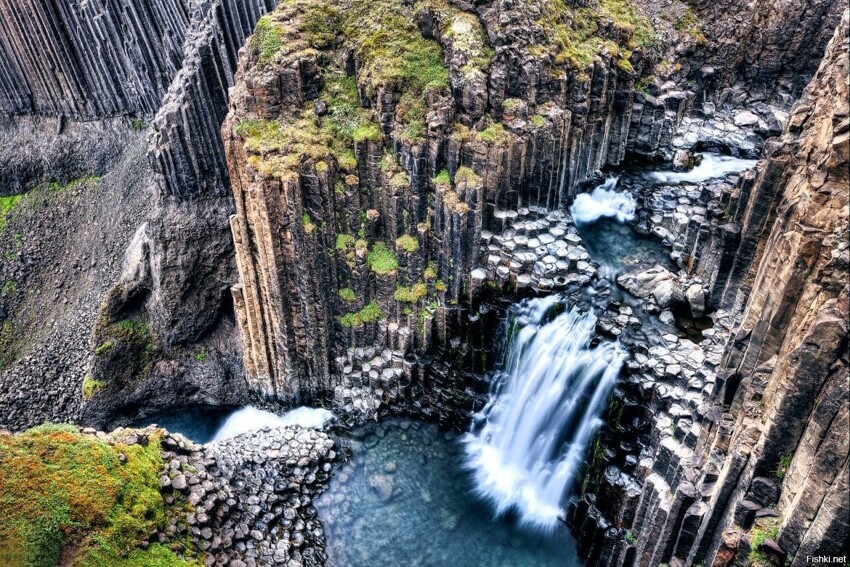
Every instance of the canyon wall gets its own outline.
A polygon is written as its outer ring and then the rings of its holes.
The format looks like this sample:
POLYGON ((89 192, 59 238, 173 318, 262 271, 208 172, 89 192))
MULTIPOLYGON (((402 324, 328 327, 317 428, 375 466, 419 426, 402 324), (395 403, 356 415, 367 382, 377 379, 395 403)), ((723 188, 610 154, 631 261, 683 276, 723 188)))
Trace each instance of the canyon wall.
MULTIPOLYGON (((847 554, 850 510, 847 480, 848 446, 848 259, 848 161, 850 154, 848 111, 848 14, 845 10, 817 73, 793 109, 783 137, 769 141, 757 170, 719 192, 716 204, 725 206, 727 218, 715 222, 713 232, 706 229, 703 254, 690 268, 708 275, 713 295, 729 309, 717 311, 712 337, 727 335, 729 339, 709 339, 698 349, 705 360, 690 381, 675 381, 668 365, 657 377, 644 382, 650 393, 637 394, 650 404, 654 427, 635 483, 608 469, 598 498, 606 494, 617 504, 595 502, 605 512, 579 521, 578 531, 585 538, 616 537, 611 528, 629 530, 617 552, 583 543, 601 565, 805 565, 807 556, 847 554), (704 396, 695 393, 705 383, 704 396), (743 316, 734 315, 743 305, 743 316)), ((579 511, 599 509, 585 501, 579 511)), ((649 364, 646 357, 639 360, 642 371, 649 364)), ((665 355, 651 349, 648 355, 665 355)))
POLYGON ((690 94, 674 90, 632 105, 635 82, 645 63, 647 20, 633 9, 613 16, 593 8, 576 7, 583 18, 594 18, 591 36, 576 35, 571 52, 558 37, 557 29, 569 34, 572 12, 559 2, 534 2, 521 6, 501 1, 468 6, 435 1, 416 3, 411 9, 383 2, 401 14, 386 24, 358 21, 357 14, 369 11, 357 2, 311 7, 299 2, 286 3, 262 22, 243 54, 223 132, 237 213, 232 224, 241 279, 233 294, 246 351, 245 366, 252 386, 269 398, 296 399, 339 387, 340 369, 350 367, 351 349, 375 345, 393 352, 390 377, 399 369, 409 381, 412 371, 401 362, 415 352, 437 352, 463 334, 477 292, 490 287, 478 243, 493 230, 501 231, 516 218, 516 210, 538 207, 555 210, 569 204, 579 187, 605 165, 618 164, 632 147, 658 148, 686 114, 690 94), (400 38, 417 47, 405 67, 398 42, 400 38), (374 44, 388 41, 385 51, 374 44))

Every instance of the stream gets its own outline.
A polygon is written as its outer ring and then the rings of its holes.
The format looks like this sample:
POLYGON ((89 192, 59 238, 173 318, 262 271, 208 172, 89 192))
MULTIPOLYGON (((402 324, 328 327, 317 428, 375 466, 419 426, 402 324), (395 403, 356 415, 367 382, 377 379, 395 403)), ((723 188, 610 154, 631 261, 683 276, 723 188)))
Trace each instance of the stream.
MULTIPOLYGON (((325 530, 328 565, 339 567, 390 566, 516 567, 549 566, 572 567, 582 565, 576 554, 575 542, 563 524, 563 507, 583 470, 586 454, 627 354, 618 342, 596 340, 594 313, 585 313, 556 295, 516 303, 505 321, 505 345, 501 363, 495 369, 487 405, 473 417, 470 433, 460 436, 418 421, 395 419, 362 425, 352 431, 332 434, 340 445, 349 446, 353 456, 333 476, 326 491, 314 501, 325 530)), ((588 292, 633 305, 643 323, 643 333, 686 332, 677 320, 678 329, 641 310, 640 302, 617 288, 616 276, 626 269, 658 265, 676 271, 668 252, 657 239, 638 235, 628 223, 635 218, 636 200, 630 193, 619 190, 617 177, 611 177, 593 191, 579 195, 570 211, 589 254, 599 265, 600 285, 588 292)), ((156 415, 148 420, 202 443, 234 436, 251 429, 296 424, 320 428, 334 416, 324 409, 297 408, 280 417, 251 407, 229 412, 195 409, 156 415)), ((706 155, 699 166, 686 173, 667 171, 635 171, 630 174, 657 184, 695 183, 752 167, 753 161, 706 155)))

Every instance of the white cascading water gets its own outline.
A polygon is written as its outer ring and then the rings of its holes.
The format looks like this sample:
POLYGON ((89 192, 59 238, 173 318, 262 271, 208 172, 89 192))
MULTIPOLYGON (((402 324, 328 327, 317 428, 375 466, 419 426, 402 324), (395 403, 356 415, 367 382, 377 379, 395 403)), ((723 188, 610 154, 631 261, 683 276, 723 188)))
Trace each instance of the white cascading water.
POLYGON ((646 177, 654 181, 667 184, 688 183, 695 184, 709 179, 721 177, 755 167, 757 160, 744 159, 713 154, 700 154, 702 159, 700 163, 689 171, 678 172, 674 171, 655 171, 647 173, 646 177))
POLYGON ((603 217, 613 217, 620 222, 626 222, 631 220, 635 217, 636 202, 633 196, 627 192, 619 192, 615 190, 619 178, 613 177, 606 180, 603 184, 598 186, 591 192, 576 195, 570 211, 574 221, 580 224, 588 224, 594 222, 603 217))
POLYGON ((289 411, 281 416, 252 406, 248 406, 231 414, 215 434, 212 441, 218 441, 232 438, 247 432, 256 430, 266 427, 272 428, 296 425, 309 428, 321 428, 329 421, 335 417, 331 411, 320 408, 299 407, 289 411))
POLYGON ((582 313, 572 306, 549 322, 549 314, 560 298, 551 296, 543 299, 528 300, 518 305, 516 324, 521 326, 509 344, 503 373, 494 380, 487 406, 475 416, 472 432, 464 436, 467 467, 473 471, 476 492, 495 506, 497 516, 515 510, 520 523, 547 531, 556 525, 577 473, 585 460, 590 439, 598 426, 625 357, 618 345, 606 343, 590 348, 597 318, 591 313, 582 313))

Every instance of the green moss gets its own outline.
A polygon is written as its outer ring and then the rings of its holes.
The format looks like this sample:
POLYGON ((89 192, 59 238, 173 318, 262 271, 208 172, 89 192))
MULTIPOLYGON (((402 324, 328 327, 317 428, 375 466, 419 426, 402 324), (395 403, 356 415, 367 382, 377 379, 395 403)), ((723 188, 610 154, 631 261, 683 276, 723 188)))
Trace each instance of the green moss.
POLYGON ((455 175, 455 179, 456 183, 466 183, 472 185, 478 185, 481 181, 479 176, 470 168, 465 166, 461 166, 457 171, 455 175))
POLYGON ((309 214, 305 212, 302 215, 302 226, 304 230, 305 234, 310 235, 314 232, 315 228, 315 224, 313 223, 312 219, 309 214))
POLYGON ((419 243, 416 237, 409 235, 405 234, 396 239, 396 246, 401 249, 409 253, 413 253, 419 250, 419 243))
POLYGON ((426 269, 424 271, 423 276, 426 281, 431 281, 437 278, 437 266, 435 262, 431 261, 432 262, 428 262, 426 269))
POLYGON ((447 291, 448 287, 447 286, 443 280, 437 280, 434 285, 435 290, 439 292, 443 292, 447 291))
POLYGON ((774 564, 757 548, 767 539, 775 540, 778 537, 779 523, 776 518, 770 520, 763 520, 752 529, 750 540, 751 551, 749 557, 750 562, 753 567, 769 567, 774 564))
POLYGON ((90 398, 94 393, 103 389, 107 386, 106 382, 100 380, 94 379, 91 375, 86 375, 83 380, 82 387, 83 394, 86 398, 90 398))
POLYGON ((390 178, 389 183, 390 187, 396 190, 407 189, 410 185, 410 179, 408 175, 403 171, 399 171, 390 178))
POLYGON ((368 141, 377 141, 383 139, 383 134, 379 126, 374 123, 369 123, 367 124, 359 125, 352 131, 352 139, 358 143, 368 141))
POLYGON ((379 275, 388 275, 394 272, 398 267, 397 259, 394 253, 382 242, 378 242, 373 245, 371 250, 367 256, 367 261, 369 266, 372 271, 379 275))
POLYGON ((197 565, 193 558, 184 559, 157 544, 144 549, 142 545, 153 531, 164 529, 167 523, 166 507, 159 490, 159 474, 163 467, 158 437, 153 435, 147 446, 110 444, 82 435, 71 425, 46 425, 16 435, 0 434, 0 513, 4 519, 0 524, 0 564, 27 566, 57 565, 63 545, 72 541, 77 551, 74 564, 81 567, 163 565, 163 560, 174 566, 197 565))
POLYGON ((94 354, 97 356, 101 356, 111 351, 114 347, 114 341, 108 340, 98 345, 94 350, 94 354))
POLYGON ((365 324, 373 323, 381 319, 384 315, 377 301, 373 300, 358 312, 346 314, 339 318, 339 322, 346 328, 363 326, 361 325, 365 324))
POLYGON ((647 48, 654 43, 655 37, 650 23, 630 0, 600 0, 598 4, 572 8, 563 0, 547 0, 543 14, 537 22, 546 35, 549 45, 545 50, 553 51, 556 65, 566 64, 575 69, 584 70, 592 63, 596 55, 604 51, 611 56, 617 56, 620 51, 635 48, 647 48), (599 34, 600 27, 610 21, 620 34, 628 39, 619 45, 599 34))
POLYGON ((537 128, 541 128, 546 124, 546 120, 543 116, 539 114, 535 114, 530 117, 530 120, 533 126, 537 128))
POLYGON ((492 123, 486 128, 476 134, 476 138, 488 144, 498 146, 505 146, 509 144, 511 140, 511 136, 505 129, 502 123, 492 123))
POLYGON ((13 211, 20 202, 24 195, 12 195, 14 196, 0 197, 0 231, 5 229, 7 215, 13 211))
POLYGON ((272 16, 268 14, 260 18, 255 28, 251 43, 252 48, 257 56, 260 65, 264 65, 271 61, 274 57, 281 49, 283 45, 280 24, 272 19, 272 16))
POLYGON ((436 185, 442 185, 447 187, 450 186, 451 182, 448 170, 442 169, 432 181, 436 185))
POLYGON ((363 63, 360 74, 368 95, 372 98, 381 84, 395 85, 401 91, 406 91, 415 96, 420 96, 431 90, 448 88, 449 82, 449 73, 443 62, 442 50, 438 42, 423 37, 415 20, 407 15, 399 0, 387 0, 380 2, 361 0, 352 5, 351 17, 344 27, 345 35, 355 41, 357 55, 363 63))
POLYGON ((355 240, 353 236, 345 234, 337 234, 336 239, 335 245, 335 249, 340 252, 345 252, 353 248, 355 244, 355 240))
POLYGON ((208 351, 207 351, 206 347, 202 347, 199 351, 195 352, 192 356, 193 359, 198 362, 203 362, 207 359, 208 355, 208 351))
POLYGON ((323 2, 314 2, 307 5, 303 11, 301 30, 308 45, 315 49, 323 49, 332 47, 337 38, 337 31, 340 27, 343 19, 341 12, 335 7, 323 2))
POLYGON ((617 67, 621 70, 628 73, 633 73, 634 69, 632 65, 628 59, 622 57, 617 60, 617 67))
POLYGON ((699 44, 705 44, 709 40, 704 36, 701 23, 692 8, 688 6, 686 6, 682 13, 681 17, 677 21, 674 26, 676 30, 688 34, 699 44))
POLYGON ((4 295, 13 295, 17 293, 18 289, 16 280, 10 279, 5 281, 0 291, 4 295))
POLYGON ((338 291, 339 298, 346 302, 352 302, 356 301, 355 292, 350 288, 343 288, 338 291))
POLYGON ((776 477, 780 480, 784 479, 791 464, 792 460, 792 455, 782 455, 779 460, 775 473, 776 477))
POLYGON ((394 299, 399 302, 416 303, 421 299, 427 295, 428 291, 427 284, 421 282, 409 287, 398 286, 394 294, 394 299))

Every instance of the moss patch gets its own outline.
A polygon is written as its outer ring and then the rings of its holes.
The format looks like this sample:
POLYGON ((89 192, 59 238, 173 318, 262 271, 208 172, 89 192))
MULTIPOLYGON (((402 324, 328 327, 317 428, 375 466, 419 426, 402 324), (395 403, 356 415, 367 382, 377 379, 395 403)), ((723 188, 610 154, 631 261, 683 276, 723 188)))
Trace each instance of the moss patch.
POLYGON ((270 15, 265 15, 259 19, 252 37, 251 46, 257 55, 260 65, 264 65, 271 61, 274 57, 281 49, 283 44, 280 24, 273 20, 270 15))
POLYGON ((427 295, 428 291, 427 285, 425 283, 419 282, 410 287, 399 286, 394 293, 394 299, 399 302, 416 303, 427 295))
POLYGON ((543 14, 537 22, 547 38, 548 46, 536 45, 532 47, 532 51, 551 52, 557 65, 566 64, 575 69, 584 70, 592 63, 597 54, 604 52, 613 57, 617 56, 623 51, 651 46, 654 42, 654 33, 648 20, 633 4, 630 0, 602 0, 584 7, 571 7, 563 0, 547 0, 543 14), (600 28, 609 21, 617 33, 614 38, 602 37, 599 32, 600 28))
POLYGON ((147 446, 112 445, 81 435, 75 427, 47 425, 16 435, 0 433, 0 510, 4 520, 0 525, 0 563, 6 565, 39 566, 56 564, 63 546, 72 543, 79 549, 73 564, 83 566, 199 565, 194 559, 180 558, 167 548, 156 544, 142 549, 142 544, 153 531, 164 529, 167 522, 166 507, 159 490, 159 474, 163 466, 157 437, 151 438, 147 446))
POLYGON ((358 312, 346 314, 338 318, 341 325, 347 328, 362 326, 364 324, 373 323, 381 319, 384 315, 377 301, 373 300, 358 312))
POLYGON ((343 288, 338 291, 339 298, 346 302, 352 302, 356 301, 356 296, 354 291, 350 288, 343 288))
POLYGON ((401 249, 409 253, 413 253, 419 250, 419 245, 418 241, 415 236, 408 235, 404 235, 396 239, 396 245, 398 249, 401 249))
POLYGON ((86 398, 90 398, 97 392, 103 389, 107 386, 106 382, 99 380, 94 379, 91 375, 86 375, 83 380, 82 387, 83 394, 86 398))
POLYGON ((371 250, 367 256, 367 261, 369 266, 372 271, 379 275, 388 275, 396 271, 398 267, 397 259, 394 253, 382 242, 378 242, 373 245, 371 250))

